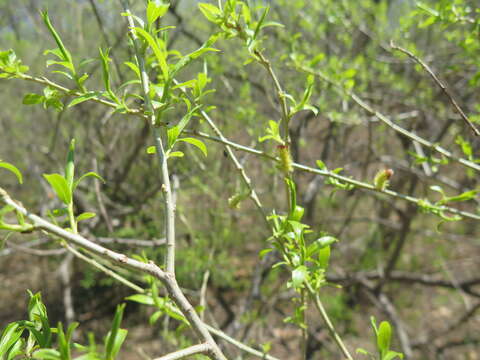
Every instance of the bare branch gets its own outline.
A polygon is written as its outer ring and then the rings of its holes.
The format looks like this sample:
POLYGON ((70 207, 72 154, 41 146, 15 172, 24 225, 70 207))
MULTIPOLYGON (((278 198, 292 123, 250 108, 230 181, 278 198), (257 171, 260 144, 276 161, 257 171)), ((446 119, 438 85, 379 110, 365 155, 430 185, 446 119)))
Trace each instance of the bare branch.
POLYGON ((430 67, 421 59, 409 51, 395 44, 391 40, 390 45, 392 49, 397 50, 407 55, 412 59, 423 67, 432 78, 436 84, 440 87, 443 92, 447 97, 454 108, 468 126, 469 126, 476 136, 480 136, 480 132, 471 121, 465 113, 458 104, 453 95, 444 83, 443 84, 440 80, 430 67))

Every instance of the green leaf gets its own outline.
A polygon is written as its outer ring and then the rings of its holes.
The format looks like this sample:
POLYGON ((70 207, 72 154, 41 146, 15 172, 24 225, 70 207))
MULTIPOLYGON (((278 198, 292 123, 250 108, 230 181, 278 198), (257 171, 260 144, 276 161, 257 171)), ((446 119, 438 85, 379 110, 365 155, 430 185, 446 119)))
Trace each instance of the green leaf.
POLYGON ((54 38, 55 41, 62 55, 62 59, 71 63, 72 63, 72 58, 69 52, 65 47, 60 37, 52 25, 48 15, 48 10, 47 12, 46 10, 41 12, 42 17, 47 27, 54 38))
POLYGON ((73 191, 74 191, 80 182, 84 179, 88 177, 94 177, 103 182, 104 183, 106 183, 106 181, 98 174, 94 172, 89 172, 83 175, 73 183, 73 191))
POLYGON ((392 332, 390 324, 386 321, 382 321, 379 326, 378 330, 377 339, 377 344, 378 348, 382 353, 388 351, 390 347, 390 344, 392 332))
POLYGON ((167 61, 166 62, 167 55, 166 50, 162 51, 159 46, 156 40, 147 32, 141 28, 135 27, 134 29, 138 35, 144 39, 150 46, 154 53, 156 57, 160 67, 165 80, 169 79, 169 73, 167 61))
POLYGON ((271 248, 267 248, 262 250, 259 252, 259 256, 262 260, 266 255, 267 254, 273 251, 275 249, 271 248))
POLYGON ((253 39, 256 39, 264 21, 269 11, 269 6, 268 6, 266 7, 265 7, 263 12, 260 18, 260 19, 257 24, 256 28, 254 32, 253 39))
POLYGON ((198 5, 200 10, 207 20, 214 23, 217 23, 221 22, 222 12, 219 8, 214 5, 206 3, 199 3, 198 5))
POLYGON ((329 246, 335 242, 339 242, 337 241, 339 240, 334 237, 330 236, 323 236, 315 241, 315 242, 321 250, 322 249, 328 246, 329 246))
POLYGON ((122 320, 125 304, 117 305, 117 308, 112 325, 112 327, 105 340, 106 346, 105 345, 106 360, 112 360, 114 359, 127 335, 127 330, 119 328, 122 320))
POLYGON ((149 320, 149 324, 152 325, 164 314, 164 312, 159 310, 159 311, 154 312, 150 317, 149 320))
POLYGON ((2 168, 6 169, 15 174, 20 184, 23 184, 23 178, 21 173, 18 169, 18 168, 11 164, 0 160, 0 168, 2 168))
POLYGON ((23 99, 22 104, 27 105, 38 104, 43 102, 44 100, 45 99, 43 95, 42 95, 31 93, 27 94, 26 94, 23 99))
POLYGON ((156 152, 156 147, 154 146, 149 146, 148 148, 147 146, 146 153, 149 154, 155 154, 156 152))
POLYGON ((165 15, 168 10, 169 6, 169 4, 159 4, 155 1, 150 1, 148 4, 146 12, 148 24, 152 24, 153 23, 159 18, 165 15))
POLYGON ((297 267, 297 268, 293 270, 292 275, 292 282, 293 286, 297 289, 301 287, 301 286, 306 280, 308 276, 308 271, 306 267, 307 266, 301 265, 297 267))
POLYGON ((140 78, 141 77, 139 69, 137 65, 131 62, 124 62, 124 65, 128 66, 132 71, 134 71, 138 78, 140 78))
POLYGON ((177 140, 179 141, 186 142, 193 145, 199 149, 200 149, 202 153, 206 156, 208 155, 206 146, 205 145, 201 140, 194 138, 189 137, 187 138, 181 138, 177 140))
POLYGON ((458 202, 467 201, 475 198, 475 197, 479 190, 470 190, 459 195, 450 197, 447 197, 439 202, 439 204, 444 204, 450 202, 458 202))
POLYGON ((35 359, 48 360, 64 360, 61 356, 60 352, 54 349, 42 349, 38 350, 33 353, 33 358, 35 359))
POLYGON ((331 251, 330 246, 327 246, 319 250, 318 255, 318 266, 323 269, 327 269, 329 264, 330 254, 331 251))
POLYGON ((72 201, 72 193, 66 179, 62 175, 54 173, 55 174, 43 174, 44 178, 48 181, 60 200, 68 206, 72 201))
POLYGON ((366 350, 362 348, 357 348, 356 351, 357 354, 368 355, 369 355, 369 352, 366 350))
POLYGON ((386 353, 388 354, 384 354, 386 355, 382 357, 382 360, 392 360, 396 358, 397 356, 399 359, 403 359, 403 354, 398 352, 392 351, 391 350, 386 353))
POLYGON ((134 294, 136 295, 129 296, 124 299, 147 305, 154 305, 154 302, 152 297, 147 295, 139 294, 134 294))
POLYGON ((79 222, 83 220, 86 220, 92 218, 96 216, 96 214, 92 212, 84 212, 76 217, 76 221, 79 222))
POLYGON ((67 107, 69 108, 94 98, 98 97, 101 94, 98 92, 89 92, 75 98, 71 101, 67 107))
POLYGON ((168 158, 175 157, 183 157, 184 155, 184 153, 180 151, 172 151, 174 152, 169 152, 168 154, 168 158))
POLYGON ((7 325, 1 336, 0 341, 0 358, 3 359, 5 354, 9 351, 14 344, 19 340, 22 334, 23 330, 18 323, 14 322, 7 325))

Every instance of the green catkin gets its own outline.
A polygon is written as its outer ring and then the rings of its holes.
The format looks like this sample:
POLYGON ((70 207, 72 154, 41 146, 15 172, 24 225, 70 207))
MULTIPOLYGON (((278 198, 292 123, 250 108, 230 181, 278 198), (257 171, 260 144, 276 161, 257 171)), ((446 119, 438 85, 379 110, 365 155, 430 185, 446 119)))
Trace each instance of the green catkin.
POLYGON ((378 171, 374 179, 374 184, 375 188, 380 190, 384 190, 388 187, 390 178, 393 176, 394 172, 392 169, 385 169, 378 171))
POLYGON ((278 145, 277 148, 279 154, 280 160, 279 165, 279 169, 286 174, 293 172, 293 162, 290 154, 289 147, 286 145, 278 145))

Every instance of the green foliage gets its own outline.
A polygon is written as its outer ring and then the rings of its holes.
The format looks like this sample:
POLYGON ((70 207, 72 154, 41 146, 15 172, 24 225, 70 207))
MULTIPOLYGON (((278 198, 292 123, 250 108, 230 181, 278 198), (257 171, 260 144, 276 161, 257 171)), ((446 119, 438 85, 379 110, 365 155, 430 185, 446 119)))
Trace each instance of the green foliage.
MULTIPOLYGON (((382 321, 377 328, 375 317, 371 317, 371 325, 374 331, 375 337, 376 339, 375 346, 378 352, 378 360, 386 360, 403 359, 403 354, 389 349, 391 341, 392 333, 391 325, 386 321, 382 321)), ((369 356, 370 358, 375 359, 376 357, 367 351, 363 349, 357 349, 357 353, 369 356)))

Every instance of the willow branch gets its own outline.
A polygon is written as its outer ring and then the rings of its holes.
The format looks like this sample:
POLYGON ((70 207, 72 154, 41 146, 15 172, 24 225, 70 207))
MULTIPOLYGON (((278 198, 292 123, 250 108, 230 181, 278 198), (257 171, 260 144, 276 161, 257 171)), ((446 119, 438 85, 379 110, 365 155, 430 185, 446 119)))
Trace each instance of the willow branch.
POLYGON ((199 344, 191 346, 185 349, 180 350, 169 354, 158 358, 153 359, 155 360, 175 360, 184 358, 197 354, 203 354, 207 353, 210 349, 209 348, 209 344, 205 343, 201 344, 199 344))
POLYGON ((480 136, 480 132, 474 125, 465 113, 458 104, 453 95, 447 87, 437 76, 429 66, 421 59, 409 51, 399 46, 395 45, 391 40, 390 45, 392 49, 397 50, 407 55, 416 62, 422 66, 422 67, 432 78, 449 100, 452 105, 457 112, 467 125, 469 126, 476 136, 480 136))
POLYGON ((358 105, 371 115, 375 117, 389 127, 403 136, 413 141, 415 141, 428 148, 440 154, 453 161, 455 161, 467 167, 480 172, 480 165, 466 159, 455 156, 453 153, 437 144, 427 140, 410 131, 409 131, 394 123, 391 119, 374 109, 353 92, 345 89, 320 71, 302 66, 300 66, 300 69, 316 76, 332 85, 340 93, 348 96, 358 105))
POLYGON ((143 95, 146 109, 150 115, 148 115, 149 120, 153 128, 153 133, 157 156, 160 164, 163 184, 162 189, 164 197, 166 236, 166 245, 167 249, 166 260, 166 271, 174 275, 175 269, 175 212, 170 181, 169 176, 169 172, 166 153, 163 144, 162 137, 160 130, 156 124, 159 123, 156 118, 154 108, 150 98, 150 83, 138 38, 134 30, 135 26, 129 8, 128 1, 121 0, 125 11, 128 14, 127 19, 130 30, 129 33, 133 43, 135 55, 140 73, 143 95))
MULTIPOLYGON (((388 188, 384 190, 376 188, 373 184, 368 183, 357 180, 326 170, 319 169, 296 163, 292 163, 293 168, 298 170, 336 179, 359 188, 367 190, 371 192, 382 194, 409 202, 417 204, 425 200, 416 197, 399 193, 388 188)), ((202 132, 194 131, 188 131, 188 133, 208 140, 224 144, 234 149, 247 152, 269 160, 277 162, 281 160, 275 156, 260 150, 241 145, 226 139, 224 141, 222 138, 213 136, 202 132)), ((480 215, 464 211, 443 205, 437 207, 439 210, 462 216, 469 219, 480 220, 480 215)))
POLYGON ((346 347, 342 340, 340 336, 335 329, 321 301, 319 294, 316 292, 307 281, 307 289, 310 295, 314 301, 315 306, 320 314, 326 325, 330 334, 342 352, 345 357, 349 360, 353 360, 353 358, 346 347))

